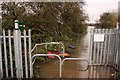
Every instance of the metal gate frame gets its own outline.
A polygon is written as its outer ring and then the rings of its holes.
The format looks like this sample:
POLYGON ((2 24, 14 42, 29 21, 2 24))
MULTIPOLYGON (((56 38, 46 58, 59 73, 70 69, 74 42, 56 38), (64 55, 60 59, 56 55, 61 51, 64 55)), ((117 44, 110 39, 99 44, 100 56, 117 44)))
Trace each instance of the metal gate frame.
MULTIPOLYGON (((35 57, 44 56, 56 56, 59 60, 60 64, 59 62, 59 77, 61 80, 62 76, 62 66, 64 61, 69 60, 75 60, 76 61, 81 60, 85 60, 87 63, 88 64, 86 69, 85 70, 89 69, 88 68, 89 62, 87 59, 83 58, 64 58, 62 61, 61 57, 55 54, 35 54, 31 57, 30 64, 31 62, 30 67, 31 65, 30 72, 30 78, 34 77, 33 76, 33 66, 36 59, 34 59, 35 57)), ((63 50, 64 53, 65 48, 64 50, 64 44, 60 42, 49 42, 51 43, 46 43, 36 44, 31 51, 31 55, 32 53, 35 49, 36 47, 42 45, 46 45, 45 47, 46 47, 47 50, 47 45, 48 45, 51 44, 61 44, 63 47, 62 46, 63 50)))
MULTIPOLYGON (((32 78, 33 74, 33 67, 34 61, 33 63, 33 58, 39 56, 55 56, 59 58, 60 62, 60 71, 59 76, 61 79, 61 72, 62 74, 61 70, 62 72, 61 66, 61 62, 62 60, 58 55, 54 54, 37 54, 33 55, 30 59, 30 78, 32 78)), ((62 45, 63 53, 64 55, 65 51, 65 47, 63 43, 59 42, 48 42, 50 43, 45 43, 35 44, 35 46, 33 48, 30 52, 31 56, 32 54, 32 53, 35 49, 37 46, 46 45, 45 48, 46 46, 46 50, 47 49, 47 45, 52 44, 61 44, 62 45)))
POLYGON ((33 54, 31 61, 32 61, 32 65, 30 66, 32 66, 31 73, 31 79, 33 76, 33 66, 35 61, 34 60, 35 57, 44 56, 56 56, 59 60, 60 64, 59 62, 59 77, 61 80, 62 76, 62 70, 63 62, 67 60, 71 60, 78 61, 79 59, 79 61, 83 60, 87 62, 87 67, 82 71, 86 71, 88 69, 89 63, 87 59, 83 58, 64 58, 62 61, 61 57, 55 54, 35 54, 34 56, 33 54))

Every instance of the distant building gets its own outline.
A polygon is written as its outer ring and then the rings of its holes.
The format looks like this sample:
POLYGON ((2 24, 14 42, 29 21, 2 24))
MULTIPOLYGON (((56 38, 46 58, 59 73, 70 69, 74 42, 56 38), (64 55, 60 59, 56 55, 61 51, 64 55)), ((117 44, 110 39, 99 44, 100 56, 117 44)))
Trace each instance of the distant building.
POLYGON ((94 26, 100 23, 101 22, 89 21, 87 22, 86 23, 90 26, 94 26))

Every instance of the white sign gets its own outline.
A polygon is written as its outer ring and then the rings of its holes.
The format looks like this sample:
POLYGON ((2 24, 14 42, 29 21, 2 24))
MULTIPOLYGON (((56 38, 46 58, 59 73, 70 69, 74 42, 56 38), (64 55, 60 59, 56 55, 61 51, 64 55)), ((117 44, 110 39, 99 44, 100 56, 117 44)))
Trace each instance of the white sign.
POLYGON ((94 34, 94 42, 104 42, 104 34, 94 34))

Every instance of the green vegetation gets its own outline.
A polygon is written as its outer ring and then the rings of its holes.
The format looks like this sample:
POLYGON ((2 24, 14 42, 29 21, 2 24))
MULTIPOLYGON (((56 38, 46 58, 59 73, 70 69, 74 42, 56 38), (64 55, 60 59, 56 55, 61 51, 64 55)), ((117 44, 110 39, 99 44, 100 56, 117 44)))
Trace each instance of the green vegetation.
POLYGON ((103 13, 100 17, 99 23, 100 22, 101 23, 97 24, 97 28, 116 28, 117 20, 117 13, 113 12, 107 12, 103 13))
POLYGON ((83 9, 83 6, 86 4, 83 2, 64 2, 66 3, 60 2, 49 3, 47 2, 17 2, 19 3, 13 2, 6 2, 2 4, 2 11, 3 9, 2 16, 2 28, 7 29, 14 29, 14 20, 18 19, 16 20, 22 21, 24 22, 26 26, 25 29, 32 29, 32 41, 34 44, 37 43, 47 42, 54 41, 64 41, 68 42, 71 41, 75 41, 79 36, 80 35, 86 31, 86 25, 85 20, 87 20, 87 17, 83 9))
MULTIPOLYGON (((66 44, 72 43, 75 43, 76 40, 83 35, 84 32, 86 32, 86 26, 87 26, 85 22, 87 19, 87 17, 83 9, 83 6, 86 4, 83 2, 64 2, 66 3, 60 2, 39 2, 3 2, 2 5, 2 28, 6 30, 11 29, 9 30, 13 30, 15 28, 14 25, 14 20, 18 20, 23 23, 25 24, 25 29, 32 29, 32 46, 37 43, 47 42, 56 41, 61 41, 67 43, 65 44, 66 47, 70 45, 68 45, 66 46, 66 44)), ((47 53, 46 49, 42 48, 39 48, 34 51, 34 54, 39 53, 47 53)), ((58 45, 57 46, 49 47, 48 45, 48 50, 50 47, 50 50, 56 51, 56 49, 60 51, 58 45), (55 48, 56 47, 58 48, 55 48)), ((42 57, 38 57, 37 60, 45 61, 44 60, 46 59, 42 57)))

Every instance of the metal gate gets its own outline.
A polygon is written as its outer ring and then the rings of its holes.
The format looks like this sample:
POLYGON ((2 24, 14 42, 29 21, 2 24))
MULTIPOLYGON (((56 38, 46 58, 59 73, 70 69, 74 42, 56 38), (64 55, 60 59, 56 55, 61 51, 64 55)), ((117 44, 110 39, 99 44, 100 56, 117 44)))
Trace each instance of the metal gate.
MULTIPOLYGON (((119 73, 120 71, 120 64, 119 66, 120 62, 120 30, 118 29, 96 29, 92 28, 90 31, 90 37, 89 52, 89 57, 90 65, 105 65, 103 66, 108 65, 114 67, 119 73)), ((120 73, 119 74, 120 76, 120 73)))
MULTIPOLYGON (((1 30, 0 43, 0 79, 3 78, 32 78, 32 57, 31 52, 32 54, 31 45, 31 30, 26 31, 22 32, 19 30, 15 30, 11 31, 9 30, 7 31, 3 30, 2 32, 1 30)), ((89 53, 89 64, 92 65, 101 65, 106 66, 104 65, 109 65, 113 67, 118 71, 118 75, 120 75, 120 40, 120 30, 118 29, 91 29, 90 32, 90 36, 89 53)), ((76 59, 72 58, 72 60, 82 60, 80 59, 76 59)), ((60 67, 60 78, 62 73, 60 67)), ((64 59, 63 62, 60 60, 60 64, 62 62, 62 63, 67 59, 64 59)), ((43 56, 43 54, 39 54, 39 56, 43 56)), ((18 26, 16 22, 15 24, 17 26, 18 26)), ((64 54, 64 50, 63 48, 63 52, 64 54)), ((48 56, 50 55, 46 55, 44 56, 48 56)), ((63 64, 59 65, 62 66, 62 65, 63 64)), ((70 57, 69 59, 71 60, 70 57)), ((54 56, 56 56, 55 54, 54 56)))

